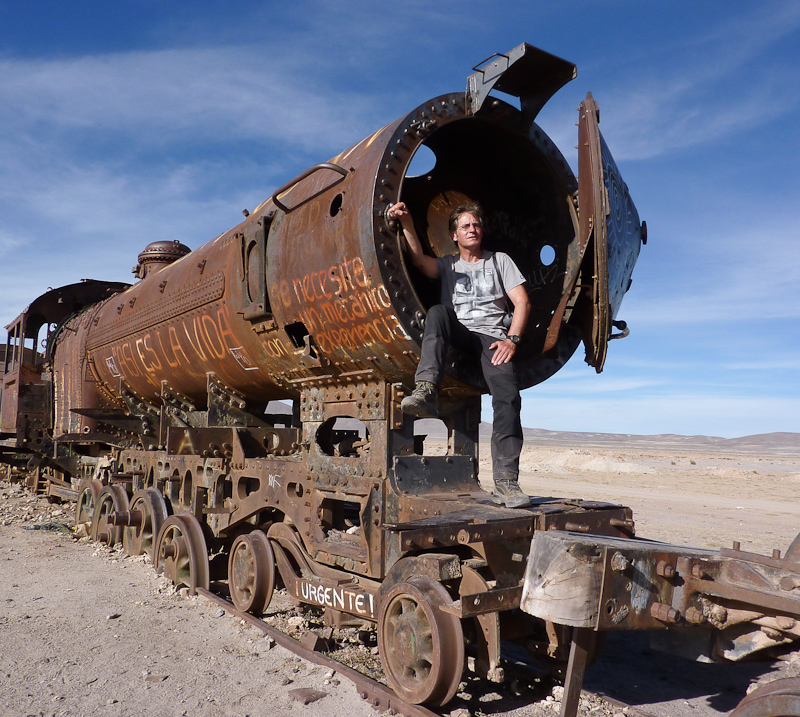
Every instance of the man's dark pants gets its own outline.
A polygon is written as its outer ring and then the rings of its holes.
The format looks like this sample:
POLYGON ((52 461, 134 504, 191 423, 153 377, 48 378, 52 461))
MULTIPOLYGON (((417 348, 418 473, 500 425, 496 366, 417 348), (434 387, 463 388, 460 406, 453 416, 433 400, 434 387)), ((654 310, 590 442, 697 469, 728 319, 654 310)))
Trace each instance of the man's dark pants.
POLYGON ((434 305, 427 314, 419 364, 415 377, 416 381, 428 381, 439 387, 442 381, 447 349, 451 344, 480 359, 483 375, 492 396, 494 418, 491 445, 494 480, 518 480, 519 462, 523 439, 520 414, 521 408, 521 399, 513 361, 493 366, 491 359, 494 352, 488 347, 499 339, 486 335, 470 331, 459 322, 453 309, 442 305, 434 305))

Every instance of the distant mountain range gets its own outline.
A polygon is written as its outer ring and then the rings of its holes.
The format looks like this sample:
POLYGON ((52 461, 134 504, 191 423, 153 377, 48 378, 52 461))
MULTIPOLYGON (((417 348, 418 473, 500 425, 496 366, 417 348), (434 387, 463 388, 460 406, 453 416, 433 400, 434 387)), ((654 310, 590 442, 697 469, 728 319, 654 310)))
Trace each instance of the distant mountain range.
MULTIPOLYGON (((800 433, 778 432, 753 435, 730 439, 702 435, 688 436, 672 434, 648 435, 589 433, 571 432, 556 432, 539 429, 524 429, 526 439, 533 443, 544 445, 550 444, 555 445, 624 446, 646 448, 674 449, 744 454, 764 454, 788 456, 795 455, 800 456, 800 433)), ((486 435, 491 436, 491 426, 486 424, 486 435)))
MULTIPOLYGON (((649 435, 596 433, 592 432, 559 432, 542 429, 523 428, 525 440, 528 445, 544 445, 582 447, 624 447, 667 450, 672 449, 704 452, 743 454, 767 454, 781 456, 800 456, 800 433, 780 432, 761 434, 729 439, 702 435, 688 436, 672 434, 649 435)), ((416 425, 415 433, 427 433, 433 438, 445 438, 445 430, 442 423, 433 419, 422 419, 416 425)), ((489 440, 491 433, 491 424, 482 421, 480 428, 480 440, 489 440)))
MULTIPOLYGON (((693 452, 704 452, 742 454, 765 454, 777 456, 797 456, 800 460, 800 433, 780 432, 753 435, 730 439, 703 435, 686 436, 674 434, 645 435, 627 434, 612 434, 588 432, 560 432, 541 429, 523 428, 525 440, 528 445, 546 445, 572 447, 625 447, 655 450, 683 450, 693 452)), ((446 431, 443 423, 436 419, 419 419, 415 425, 415 433, 442 440, 446 439, 446 431)), ((480 422, 480 441, 489 441, 491 434, 491 423, 480 422)), ((360 422, 354 419, 343 418, 337 427, 345 429, 359 429, 360 422)), ((279 402, 272 402, 268 411, 291 414, 291 407, 279 402)))

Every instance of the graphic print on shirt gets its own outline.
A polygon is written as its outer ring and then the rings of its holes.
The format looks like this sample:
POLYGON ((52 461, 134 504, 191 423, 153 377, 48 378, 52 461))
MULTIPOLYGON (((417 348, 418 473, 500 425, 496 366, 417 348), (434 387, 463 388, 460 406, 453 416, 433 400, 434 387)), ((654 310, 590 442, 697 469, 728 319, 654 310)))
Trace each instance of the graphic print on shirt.
POLYGON ((453 305, 457 318, 464 324, 480 323, 480 318, 489 316, 494 309, 493 302, 496 296, 494 276, 491 268, 484 265, 483 270, 474 272, 456 273, 453 300, 453 305))

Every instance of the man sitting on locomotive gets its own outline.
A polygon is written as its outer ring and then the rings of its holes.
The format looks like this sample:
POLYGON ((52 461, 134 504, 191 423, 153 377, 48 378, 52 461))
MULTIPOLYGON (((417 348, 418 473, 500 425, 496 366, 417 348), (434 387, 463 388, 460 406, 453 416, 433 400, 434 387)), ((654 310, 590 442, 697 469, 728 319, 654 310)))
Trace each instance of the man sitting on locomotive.
POLYGON ((400 222, 414 264, 427 278, 440 279, 441 303, 431 307, 427 314, 414 391, 401 402, 403 412, 419 417, 438 417, 438 392, 442 381, 447 348, 451 344, 480 359, 482 372, 492 397, 494 416, 491 445, 495 500, 509 507, 527 506, 531 499, 518 487, 519 463, 523 439, 520 414, 521 400, 513 358, 529 315, 530 305, 524 286, 525 278, 508 255, 482 249, 483 230, 482 209, 476 204, 457 207, 450 215, 449 230, 459 252, 457 256, 432 257, 424 253, 407 206, 402 201, 389 208, 387 216, 400 222), (508 300, 514 307, 510 327, 504 327, 508 300))

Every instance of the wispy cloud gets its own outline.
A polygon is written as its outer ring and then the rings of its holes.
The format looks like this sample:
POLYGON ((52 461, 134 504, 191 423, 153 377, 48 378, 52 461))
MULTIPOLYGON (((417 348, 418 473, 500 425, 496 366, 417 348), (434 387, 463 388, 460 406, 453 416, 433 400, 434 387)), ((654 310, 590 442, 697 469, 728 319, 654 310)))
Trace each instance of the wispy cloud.
POLYGON ((620 148, 615 154, 618 160, 651 158, 669 152, 720 140, 764 124, 778 117, 792 116, 800 103, 798 92, 800 82, 796 70, 770 54, 776 43, 797 34, 800 24, 800 7, 795 2, 762 3, 749 13, 738 15, 711 28, 699 27, 696 34, 678 43, 654 48, 650 66, 642 72, 637 70, 638 78, 627 77, 623 88, 612 90, 606 100, 605 131, 614 136, 620 148))
POLYGON ((14 317, 23 306, 13 299, 10 276, 24 275, 28 292, 23 305, 46 286, 67 283, 86 276, 127 280, 138 253, 150 240, 177 239, 195 248, 242 220, 238 210, 256 206, 275 188, 314 161, 326 159, 374 130, 386 110, 364 93, 327 85, 293 57, 254 61, 254 48, 160 50, 63 59, 0 59, 0 204, 3 216, 0 253, 4 293, 0 321, 14 317))
POLYGON ((727 363, 722 367, 726 370, 748 372, 787 371, 796 372, 796 375, 800 374, 800 356, 793 354, 791 355, 783 355, 771 356, 767 358, 747 361, 727 363))
POLYGON ((286 59, 260 60, 252 47, 243 49, 182 49, 51 60, 1 60, 0 70, 0 116, 8 129, 24 133, 34 130, 44 136, 67 133, 101 133, 111 141, 122 133, 135 147, 182 143, 187 139, 218 141, 277 140, 304 149, 326 147, 361 138, 364 126, 371 127, 376 105, 364 96, 338 88, 314 86, 313 76, 298 74, 286 59))
MULTIPOLYGON (((600 11, 592 0, 578 2, 579 16, 562 6, 495 8, 490 23, 478 0, 409 0, 401 10, 378 11, 367 1, 304 0, 303 9, 259 3, 236 5, 240 13, 177 14, 146 28, 147 38, 136 50, 77 55, 47 47, 15 56, 4 38, 0 55, 0 324, 7 323, 42 290, 88 277, 127 280, 138 253, 149 241, 168 238, 196 247, 241 221, 240 209, 252 207, 297 173, 338 153, 431 96, 461 89, 473 63, 495 50, 505 51, 525 38, 576 61, 602 107, 602 130, 650 227, 652 241, 643 251, 620 316, 632 325, 632 338, 612 344, 606 371, 599 377, 581 362, 583 349, 552 380, 525 392, 525 425, 568 430, 739 434, 773 430, 798 430, 795 336, 800 304, 800 255, 792 208, 797 188, 768 168, 772 156, 736 156, 736 176, 722 180, 732 150, 751 138, 768 151, 780 152, 768 131, 797 112, 800 90, 793 41, 800 27, 800 7, 794 2, 752 2, 666 34, 662 42, 602 46, 582 40, 618 30, 620 16, 647 36, 647 23, 663 13, 644 4, 614 3, 600 11), (700 164, 687 149, 698 147, 706 156, 700 164), (582 60, 564 46, 584 48, 582 60), (748 194, 758 182, 765 186, 755 197, 748 194)), ((549 103, 542 120, 547 133, 573 158, 577 96, 574 82, 549 103)))
MULTIPOLYGON (((719 225, 713 234, 702 228, 671 243, 673 254, 665 257, 669 265, 649 268, 651 276, 647 292, 638 293, 635 301, 623 302, 622 312, 626 320, 647 324, 663 324, 682 323, 690 319, 694 323, 719 323, 766 319, 800 319, 800 246, 796 231, 796 220, 786 212, 774 214, 762 208, 737 215, 736 226, 719 225), (683 245, 678 252, 678 243, 683 245)), ((648 264, 648 250, 647 246, 639 260, 644 264, 648 264)))
POLYGON ((559 379, 539 385, 530 391, 530 395, 559 395, 566 391, 573 395, 609 395, 655 389, 656 387, 666 385, 666 381, 648 376, 619 376, 611 378, 607 377, 598 378, 595 374, 583 365, 580 374, 564 375, 558 374, 559 379))

